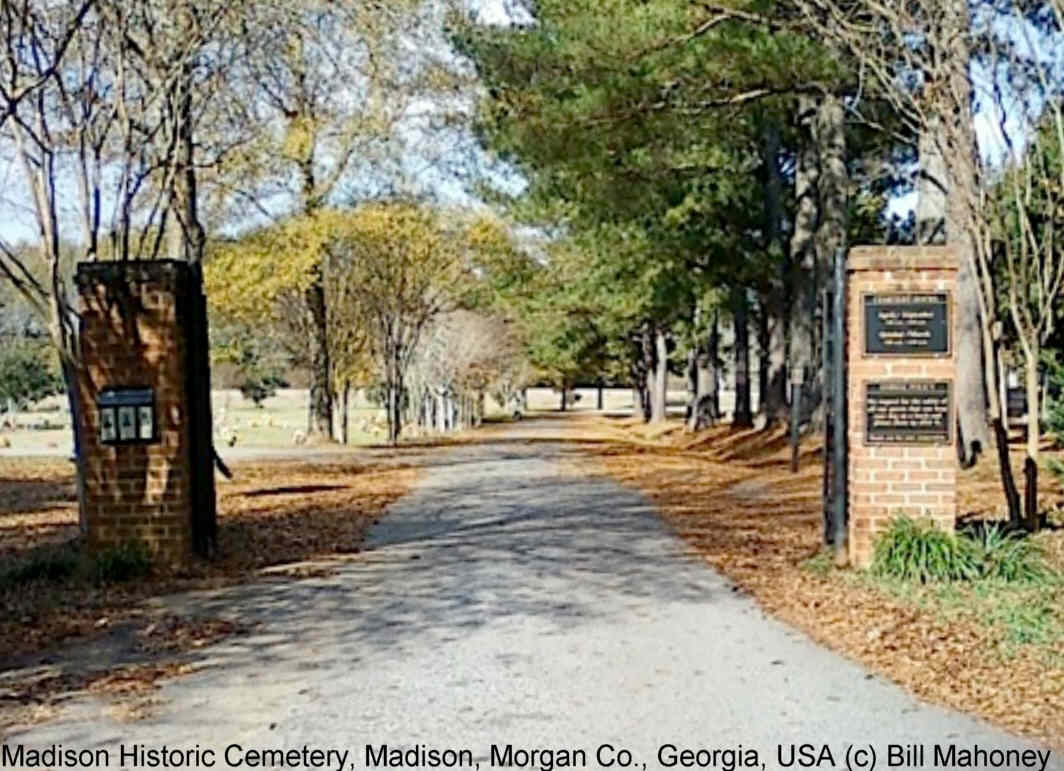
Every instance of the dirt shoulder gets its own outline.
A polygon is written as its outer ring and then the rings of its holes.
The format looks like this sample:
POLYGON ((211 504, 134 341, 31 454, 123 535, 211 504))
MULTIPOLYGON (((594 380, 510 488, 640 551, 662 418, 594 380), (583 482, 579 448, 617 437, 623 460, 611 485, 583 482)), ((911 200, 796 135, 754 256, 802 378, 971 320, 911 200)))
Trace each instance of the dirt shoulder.
MULTIPOLYGON (((1014 732, 1060 746, 1064 740, 1064 582, 1035 587, 907 586, 874 578, 861 571, 835 569, 827 559, 818 558, 823 524, 821 509, 822 469, 817 446, 806 447, 799 473, 790 473, 784 437, 778 434, 718 428, 692 437, 674 429, 649 436, 643 428, 631 427, 628 440, 597 449, 589 466, 651 496, 665 520, 712 565, 752 595, 766 611, 809 634, 813 639, 856 660, 929 701, 973 713, 1014 732)), ((962 475, 959 487, 962 511, 969 517, 995 518, 1001 496, 995 471, 988 462, 962 475)), ((1064 575, 1064 530, 1057 528, 1037 536, 1056 570, 1064 575)), ((1059 512, 1061 495, 1054 480, 1045 474, 1043 506, 1059 512)))

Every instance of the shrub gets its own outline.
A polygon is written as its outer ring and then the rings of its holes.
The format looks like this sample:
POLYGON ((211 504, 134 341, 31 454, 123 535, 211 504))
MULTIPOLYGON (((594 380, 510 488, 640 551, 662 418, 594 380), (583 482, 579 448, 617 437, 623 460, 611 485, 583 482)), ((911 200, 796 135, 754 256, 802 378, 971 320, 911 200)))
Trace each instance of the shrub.
POLYGON ((265 400, 275 395, 278 389, 288 387, 288 382, 277 374, 254 372, 249 374, 239 387, 241 393, 244 398, 253 402, 256 407, 261 408, 265 400))
POLYGON ((974 534, 966 533, 954 534, 937 529, 929 522, 918 522, 906 517, 895 520, 876 542, 872 569, 876 574, 902 580, 923 583, 947 581, 972 581, 986 579, 1014 582, 1030 582, 1042 580, 1048 576, 1043 554, 1036 544, 993 524, 974 534))
POLYGON ((100 583, 122 582, 148 575, 151 569, 151 559, 147 548, 141 543, 137 541, 129 541, 117 546, 103 551, 95 556, 95 579, 100 583))
POLYGON ((13 345, 0 347, 0 407, 11 404, 18 410, 24 409, 30 404, 62 391, 63 383, 44 346, 30 343, 18 343, 13 345))

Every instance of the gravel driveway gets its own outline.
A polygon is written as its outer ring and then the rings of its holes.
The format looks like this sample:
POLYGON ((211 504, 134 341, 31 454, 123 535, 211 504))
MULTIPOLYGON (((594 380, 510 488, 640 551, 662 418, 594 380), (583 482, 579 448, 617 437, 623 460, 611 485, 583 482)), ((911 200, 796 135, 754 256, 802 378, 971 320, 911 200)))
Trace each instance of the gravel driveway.
MULTIPOLYGON (((320 749, 323 767, 366 768, 366 745, 464 751, 484 770, 501 761, 506 746, 556 750, 535 758, 531 768, 561 767, 567 759, 598 769, 597 749, 607 744, 602 761, 630 752, 633 769, 667 766, 673 750, 708 750, 690 759, 715 768, 782 768, 794 744, 807 744, 821 768, 845 768, 849 746, 854 768, 875 751, 877 767, 887 768, 889 744, 924 746, 924 757, 910 756, 894 768, 936 767, 934 754, 953 747, 999 751, 1033 747, 965 716, 926 705, 767 617, 668 533, 643 497, 606 480, 580 479, 565 462, 562 446, 503 436, 489 444, 447 448, 412 493, 398 502, 371 535, 370 550, 332 576, 293 582, 280 581, 170 598, 167 605, 178 611, 230 616, 261 624, 252 635, 229 640, 206 651, 203 670, 165 685, 151 718, 126 724, 112 718, 88 695, 69 701, 59 720, 7 739, 9 747, 105 748, 118 768, 118 745, 213 750, 217 768, 226 768, 224 749, 237 743, 246 769, 248 749, 320 749)), ((1056 753, 1044 763, 1033 752, 973 757, 976 767, 1064 769, 1056 753)), ((203 756, 187 756, 195 767, 208 767, 203 756)), ((947 767, 962 767, 962 754, 947 767)))

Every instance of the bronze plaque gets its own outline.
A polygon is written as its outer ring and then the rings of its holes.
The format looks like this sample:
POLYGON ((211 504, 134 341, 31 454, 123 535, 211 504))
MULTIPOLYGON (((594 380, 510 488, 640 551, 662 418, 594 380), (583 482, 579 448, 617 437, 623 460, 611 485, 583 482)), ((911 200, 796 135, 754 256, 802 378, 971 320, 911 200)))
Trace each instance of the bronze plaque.
POLYGON ((865 399, 865 436, 867 444, 949 444, 951 440, 952 418, 952 381, 914 381, 866 382, 865 399))
POLYGON ((950 351, 950 311, 949 294, 942 293, 911 293, 867 294, 863 295, 865 320, 865 353, 873 355, 901 355, 905 356, 936 355, 948 355, 950 351))

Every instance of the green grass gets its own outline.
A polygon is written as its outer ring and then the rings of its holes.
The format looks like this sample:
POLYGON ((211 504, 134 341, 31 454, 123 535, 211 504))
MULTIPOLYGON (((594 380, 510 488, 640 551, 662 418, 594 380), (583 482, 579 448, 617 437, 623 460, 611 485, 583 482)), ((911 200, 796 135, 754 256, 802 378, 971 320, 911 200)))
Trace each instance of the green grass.
POLYGON ((1064 582, 1058 577, 1052 577, 1040 582, 1028 583, 1011 582, 998 579, 984 579, 968 582, 944 582, 923 584, 864 572, 848 574, 847 579, 884 592, 893 599, 934 614, 948 620, 967 621, 989 627, 997 632, 1001 643, 1001 652, 1007 655, 1022 645, 1052 646, 1064 639, 1064 582))
POLYGON ((828 548, 823 548, 814 555, 808 558, 801 563, 801 567, 811 573, 819 577, 824 578, 830 575, 835 568, 833 552, 828 548))
POLYGON ((900 517, 878 540, 872 570, 850 574, 851 579, 887 592, 893 598, 949 619, 972 621, 998 631, 1002 654, 1007 656, 1019 646, 1045 646, 1049 655, 1052 646, 1064 639, 1064 577, 1049 568, 1038 542, 1027 536, 1010 532, 996 524, 954 534, 936 530, 929 524, 900 517))
POLYGON ((89 555, 79 542, 42 547, 0 572, 0 589, 13 590, 36 588, 43 584, 58 585, 73 581, 102 585, 124 582, 149 575, 152 567, 151 556, 144 545, 134 540, 102 551, 89 555))
POLYGON ((999 652, 1006 659, 1022 647, 1033 646, 1043 652, 1048 665, 1063 666, 1060 643, 1064 640, 1064 576, 1048 567, 1037 537, 1033 538, 1012 533, 994 524, 953 534, 933 529, 930 524, 901 518, 879 539, 873 568, 866 571, 836 570, 831 550, 826 549, 805 560, 800 567, 814 575, 847 586, 878 591, 896 602, 928 612, 948 622, 972 623, 993 629, 999 652))

